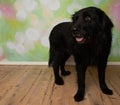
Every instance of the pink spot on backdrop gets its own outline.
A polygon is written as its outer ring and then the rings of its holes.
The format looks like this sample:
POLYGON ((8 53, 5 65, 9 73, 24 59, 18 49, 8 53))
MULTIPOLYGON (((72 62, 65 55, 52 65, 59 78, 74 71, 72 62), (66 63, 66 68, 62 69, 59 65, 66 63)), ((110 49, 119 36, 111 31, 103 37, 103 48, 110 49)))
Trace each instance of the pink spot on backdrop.
POLYGON ((15 18, 15 12, 13 8, 8 4, 0 4, 0 10, 2 14, 5 18, 11 19, 15 18))
POLYGON ((113 4, 113 5, 110 9, 110 11, 116 26, 119 31, 120 29, 120 3, 117 3, 113 4))
POLYGON ((5 56, 0 56, 0 60, 1 62, 4 58, 5 60, 5 56))

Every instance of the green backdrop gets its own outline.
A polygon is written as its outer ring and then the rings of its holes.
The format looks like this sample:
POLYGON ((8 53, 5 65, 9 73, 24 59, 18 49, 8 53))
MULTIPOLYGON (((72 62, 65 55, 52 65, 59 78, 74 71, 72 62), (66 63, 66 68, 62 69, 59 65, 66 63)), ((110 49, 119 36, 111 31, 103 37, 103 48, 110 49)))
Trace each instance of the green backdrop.
POLYGON ((113 41, 111 54, 109 58, 109 61, 120 61, 120 47, 119 49, 120 43, 120 12, 120 0, 0 0, 0 61, 6 62, 7 61, 38 61, 42 62, 48 60, 48 53, 49 45, 48 38, 50 31, 53 27, 55 25, 60 22, 66 21, 70 21, 71 15, 72 14, 76 11, 82 8, 90 6, 95 6, 100 8, 105 11, 107 15, 111 18, 114 24, 113 35, 113 41))

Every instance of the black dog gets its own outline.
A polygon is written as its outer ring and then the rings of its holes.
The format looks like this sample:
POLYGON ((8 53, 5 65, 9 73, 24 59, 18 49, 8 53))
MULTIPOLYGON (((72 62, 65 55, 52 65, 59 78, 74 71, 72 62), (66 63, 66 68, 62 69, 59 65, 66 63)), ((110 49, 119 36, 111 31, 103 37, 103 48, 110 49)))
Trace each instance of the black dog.
POLYGON ((75 96, 74 97, 76 101, 80 101, 83 100, 85 91, 85 75, 86 69, 88 65, 93 65, 97 66, 98 70, 99 81, 100 87, 103 93, 110 95, 113 95, 112 90, 110 90, 107 86, 105 82, 105 70, 109 53, 110 53, 112 38, 112 34, 111 30, 113 26, 112 22, 111 21, 107 15, 101 10, 95 7, 89 7, 81 10, 75 13, 72 17, 72 22, 67 22, 61 23, 55 26, 51 32, 49 39, 50 43, 50 51, 49 66, 52 65, 53 67, 55 79, 55 83, 59 85, 63 85, 64 83, 63 79, 60 77, 59 72, 59 67, 61 70, 61 74, 64 76, 68 75, 71 73, 69 71, 65 71, 64 67, 65 65, 66 60, 70 57, 71 53, 74 57, 74 59, 76 64, 76 68, 78 80, 78 90, 75 96))

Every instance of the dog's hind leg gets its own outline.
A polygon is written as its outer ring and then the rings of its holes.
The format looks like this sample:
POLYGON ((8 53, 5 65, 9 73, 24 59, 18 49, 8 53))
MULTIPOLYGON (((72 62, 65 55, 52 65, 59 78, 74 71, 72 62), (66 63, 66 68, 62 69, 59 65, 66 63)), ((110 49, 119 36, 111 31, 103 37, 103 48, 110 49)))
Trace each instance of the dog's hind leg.
POLYGON ((60 65, 61 73, 63 76, 66 76, 70 74, 70 71, 66 71, 65 68, 65 63, 70 56, 70 54, 66 52, 67 53, 64 53, 62 60, 60 65))
POLYGON ((53 61, 55 53, 54 47, 51 47, 50 45, 49 54, 49 59, 48 64, 49 68, 51 66, 53 66, 53 62, 55 61, 53 61))
POLYGON ((53 70, 54 71, 55 83, 58 85, 63 85, 64 83, 63 79, 61 78, 59 74, 59 70, 61 58, 61 54, 58 52, 56 52, 54 56, 53 70))

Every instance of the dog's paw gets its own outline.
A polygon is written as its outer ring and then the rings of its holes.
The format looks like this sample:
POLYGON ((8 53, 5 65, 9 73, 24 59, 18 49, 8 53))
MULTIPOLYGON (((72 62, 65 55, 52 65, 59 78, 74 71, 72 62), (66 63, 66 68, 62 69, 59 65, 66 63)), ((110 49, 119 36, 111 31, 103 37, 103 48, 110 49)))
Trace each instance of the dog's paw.
POLYGON ((57 85, 64 85, 64 82, 62 78, 58 78, 60 79, 56 79, 55 82, 57 85))
POLYGON ((71 72, 69 71, 65 71, 61 73, 63 76, 66 76, 71 74, 71 72))
POLYGON ((83 100, 84 99, 84 95, 82 95, 79 93, 77 93, 74 97, 75 101, 78 102, 83 100))
POLYGON ((111 95, 113 94, 113 91, 111 89, 105 88, 107 89, 102 89, 102 91, 104 94, 111 95))

